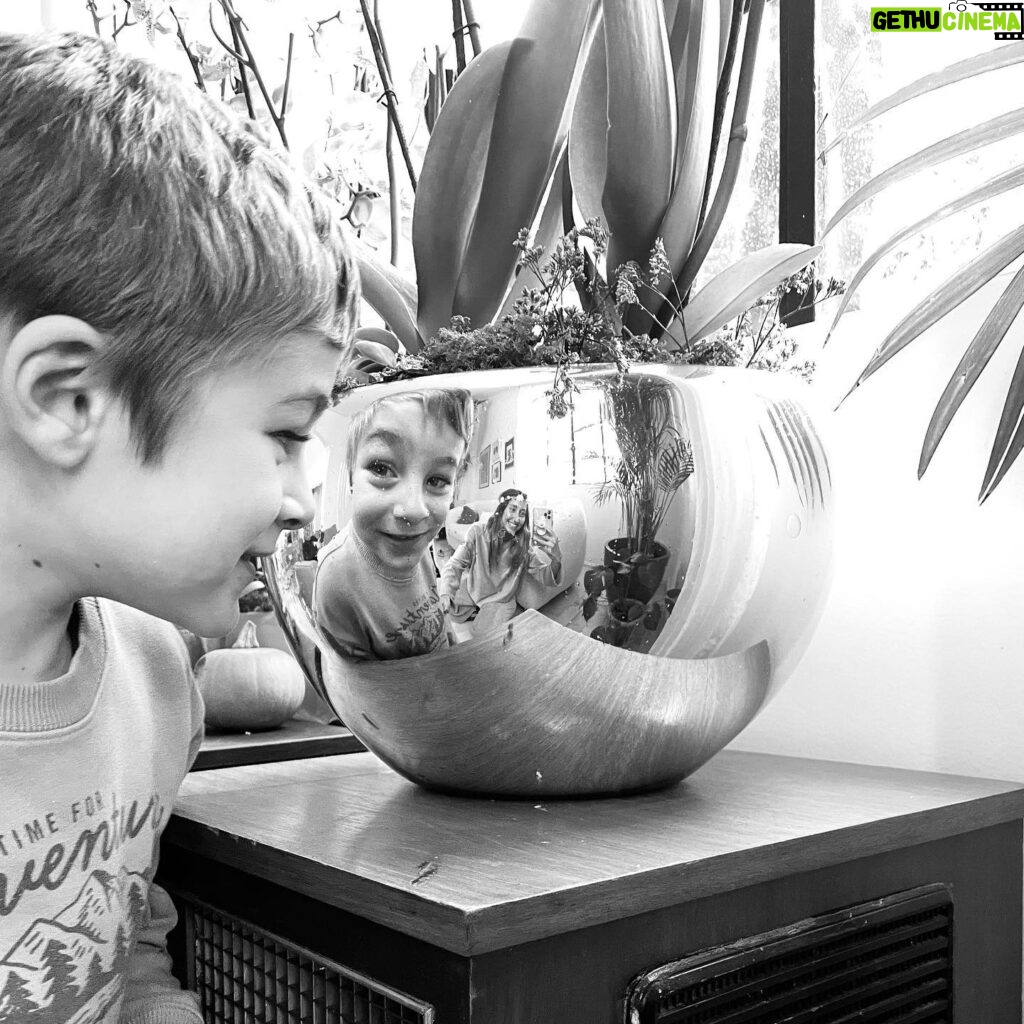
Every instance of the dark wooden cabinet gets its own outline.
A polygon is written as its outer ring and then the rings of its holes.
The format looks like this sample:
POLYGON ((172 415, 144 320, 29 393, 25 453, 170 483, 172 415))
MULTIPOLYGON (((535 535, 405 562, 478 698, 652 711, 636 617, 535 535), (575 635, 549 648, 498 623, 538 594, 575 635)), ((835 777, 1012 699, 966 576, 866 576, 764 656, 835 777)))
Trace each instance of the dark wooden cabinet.
POLYGON ((630 996, 637 1024, 846 1020, 1018 1024, 1021 1020, 1022 819, 1024 792, 1018 784, 725 751, 685 782, 667 791, 625 798, 537 803, 444 796, 414 787, 365 753, 206 771, 189 777, 165 836, 160 877, 182 911, 178 962, 205 996, 208 1021, 337 1021, 382 1024, 621 1024, 630 996), (691 1005, 704 991, 714 996, 699 1014, 691 1005))

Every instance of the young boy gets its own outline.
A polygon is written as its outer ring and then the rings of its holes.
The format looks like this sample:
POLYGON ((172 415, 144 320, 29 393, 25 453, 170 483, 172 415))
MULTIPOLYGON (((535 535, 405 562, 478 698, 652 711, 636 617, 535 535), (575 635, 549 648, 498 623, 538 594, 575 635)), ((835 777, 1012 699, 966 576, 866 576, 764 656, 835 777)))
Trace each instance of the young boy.
POLYGON ((330 396, 348 342, 357 286, 336 220, 324 201, 250 125, 188 83, 89 37, 0 37, 0 580, 0 1021, 201 1024, 197 1002, 172 979, 164 938, 175 917, 168 896, 152 883, 159 839, 200 739, 202 710, 175 622, 199 635, 221 635, 233 627, 239 593, 253 578, 253 557, 273 550, 278 533, 310 521, 313 502, 300 460, 303 441, 330 396))
POLYGON ((430 653, 447 643, 446 616, 438 595, 437 578, 429 548, 450 507, 455 481, 466 465, 473 425, 473 403, 469 392, 463 389, 428 389, 379 399, 353 418, 347 438, 347 460, 351 497, 351 520, 322 554, 314 585, 314 609, 320 630, 341 656, 385 660, 430 653))

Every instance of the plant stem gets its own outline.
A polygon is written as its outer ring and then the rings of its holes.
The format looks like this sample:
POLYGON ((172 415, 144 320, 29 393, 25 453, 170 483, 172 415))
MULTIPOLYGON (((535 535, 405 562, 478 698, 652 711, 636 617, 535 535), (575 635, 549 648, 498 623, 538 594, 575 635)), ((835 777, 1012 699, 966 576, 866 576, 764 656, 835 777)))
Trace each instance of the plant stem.
MULTIPOLYGON (((392 265, 397 266, 399 258, 400 228, 400 211, 397 179, 394 160, 394 125, 389 116, 386 128, 385 151, 389 188, 390 261, 392 265)), ((390 75, 391 67, 380 26, 378 0, 374 0, 373 18, 381 44, 385 64, 390 75)))
MULTIPOLYGON (((240 44, 245 55, 243 63, 250 69, 263 97, 264 101, 285 148, 289 148, 285 128, 286 110, 283 103, 280 115, 269 93, 250 46, 244 30, 244 22, 234 9, 232 0, 219 0, 221 6, 229 20, 232 27, 232 37, 236 45, 240 44)), ((294 36, 290 32, 286 71, 285 93, 290 79, 292 51, 294 36)))
POLYGON ((366 0, 360 0, 360 5, 384 91, 384 96, 389 117, 391 118, 414 193, 417 187, 416 177, 406 139, 399 118, 397 106, 397 97, 393 89, 390 76, 387 69, 381 43, 369 11, 366 0))
POLYGON ((288 104, 288 98, 292 65, 294 34, 289 32, 288 43, 288 49, 286 59, 286 68, 285 79, 282 91, 280 111, 280 128, 282 139, 286 144, 284 133, 284 121, 287 114, 288 104))
POLYGON ((87 0, 86 7, 92 19, 94 31, 97 37, 101 37, 101 20, 99 16, 95 0, 87 0))
MULTIPOLYGON (((245 59, 239 52, 239 42, 237 30, 234 21, 229 21, 234 49, 229 48, 221 41, 222 45, 234 56, 239 72, 244 97, 246 103, 248 116, 256 121, 256 114, 246 72, 247 63, 245 59)), ((212 7, 210 12, 212 28, 212 7)))
POLYGON ((123 21, 119 27, 117 24, 116 12, 111 16, 114 24, 111 37, 114 42, 120 33, 127 27, 134 26, 138 22, 130 22, 129 17, 131 13, 131 0, 124 0, 126 8, 123 21))
POLYGON ((687 293, 707 255, 720 227, 736 183, 743 148, 748 132, 746 120, 752 86, 761 23, 765 0, 750 0, 745 39, 729 141, 722 176, 706 222, 702 227, 677 281, 677 289, 683 296, 687 293))
POLYGON ((169 6, 169 10, 176 23, 177 33, 177 37, 183 48, 189 60, 196 79, 196 83, 201 92, 207 92, 206 87, 200 71, 200 65, 198 59, 191 50, 185 38, 181 24, 174 10, 173 6, 169 6))

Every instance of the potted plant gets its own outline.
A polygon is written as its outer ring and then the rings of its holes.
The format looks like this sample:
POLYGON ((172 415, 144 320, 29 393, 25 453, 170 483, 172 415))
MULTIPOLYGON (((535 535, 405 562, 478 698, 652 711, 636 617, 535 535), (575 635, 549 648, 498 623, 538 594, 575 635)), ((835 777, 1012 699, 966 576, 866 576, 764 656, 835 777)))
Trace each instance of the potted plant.
MULTIPOLYGON (((564 0, 534 0, 517 38, 485 50, 459 76, 436 116, 416 187, 412 224, 415 282, 355 240, 364 296, 384 323, 359 330, 357 371, 403 369, 386 383, 359 389, 326 414, 317 430, 332 449, 322 523, 344 524, 343 443, 349 417, 382 394, 424 386, 400 377, 419 372, 435 386, 471 386, 479 401, 514 409, 515 423, 532 426, 538 388, 558 429, 572 431, 577 404, 603 405, 612 437, 600 458, 620 488, 627 524, 615 558, 629 584, 655 593, 648 601, 609 592, 608 638, 632 650, 604 650, 542 615, 528 613, 506 631, 426 657, 417 664, 350 664, 326 654, 318 663, 315 627, 291 555, 269 558, 268 584, 306 668, 358 736, 376 751, 391 728, 387 716, 442 676, 457 687, 483 671, 507 694, 541 679, 548 694, 630 689, 639 627, 654 623, 650 677, 677 704, 678 680, 721 672, 738 660, 737 691, 746 695, 714 720, 694 701, 700 761, 709 756, 745 725, 796 660, 822 606, 828 580, 829 482, 825 454, 809 416, 774 376, 695 366, 718 332, 815 259, 818 247, 783 243, 752 252, 703 284, 696 279, 731 201, 742 152, 764 0, 564 0), (642 482, 639 411, 631 419, 613 389, 650 377, 667 381, 663 406, 671 415, 646 451, 654 484, 642 482), (683 549, 695 554, 670 620, 656 597, 659 554, 683 549), (686 538, 670 539, 666 514, 696 462, 701 468, 693 484, 701 514, 686 520, 686 538), (400 702, 376 709, 365 703, 368 695, 384 696, 402 675, 400 702), (580 673, 578 657, 555 664, 555 651, 576 650, 590 668, 580 673), (452 365, 471 351, 495 368, 482 374, 479 361, 452 365), (636 459, 627 463, 631 431, 637 432, 636 459), (798 539, 786 531, 794 516, 800 521, 798 539), (524 362, 510 369, 507 352, 524 362)), ((541 431, 516 427, 514 475, 540 464, 541 431)), ((508 436, 495 416, 483 426, 472 460, 508 436)), ((635 714, 646 723, 663 721, 650 701, 638 695, 635 714)), ((510 475, 492 462, 491 473, 471 474, 481 489, 510 475)), ((593 478, 572 492, 591 501, 593 478)), ((600 548, 615 540, 610 533, 590 533, 600 548)), ((531 763, 530 784, 548 773, 531 763)), ((543 714, 542 702, 523 700, 532 713, 543 714)), ((390 112, 394 92, 381 83, 390 112)))
MULTIPOLYGON (((759 467, 744 478, 766 488, 763 502, 796 500, 804 537, 827 527, 829 475, 819 439, 795 389, 786 397, 736 367, 786 361, 791 352, 771 331, 778 317, 747 315, 754 306, 768 312, 780 288, 794 287, 820 250, 812 245, 778 244, 750 253, 703 284, 696 279, 731 200, 746 135, 745 124, 757 56, 763 0, 704 0, 684 5, 653 0, 628 3, 571 0, 529 5, 519 37, 485 50, 456 80, 435 119, 416 188, 412 234, 416 282, 359 250, 364 295, 385 323, 359 330, 351 384, 360 384, 331 413, 324 440, 341 445, 348 417, 388 390, 456 386, 471 388, 481 406, 515 405, 515 423, 534 415, 532 397, 542 385, 549 415, 575 424, 582 393, 603 389, 606 425, 623 439, 607 448, 622 462, 606 476, 605 502, 623 501, 624 532, 600 538, 634 594, 653 604, 669 556, 700 545, 702 572, 722 581, 712 588, 691 571, 674 604, 692 633, 669 628, 662 601, 651 653, 701 651, 710 636, 720 646, 744 642, 732 633, 734 625, 753 629, 752 620, 737 619, 726 581, 736 578, 734 592, 754 595, 759 581, 737 578, 751 565, 776 565, 760 553, 746 563, 737 554, 747 542, 761 546, 765 539, 748 531, 747 483, 725 484, 753 456, 759 467), (690 413, 682 422, 683 399, 664 399, 673 412, 652 441, 628 436, 645 412, 614 412, 616 380, 620 407, 638 372, 673 382, 664 391, 685 390, 690 413), (701 487, 713 495, 682 525, 687 537, 670 537, 665 517, 697 458, 701 487), (690 415, 714 438, 689 436, 690 415), (715 611, 695 616, 694 602, 715 611), (724 399, 719 412, 703 408, 724 399)), ((797 633, 797 623, 817 608, 816 591, 826 577, 823 564, 796 565, 803 539, 783 556, 808 589, 793 609, 766 596, 760 604, 779 625, 760 622, 758 636, 797 633)), ((517 432, 515 473, 520 478, 538 452, 529 451, 517 432)), ((345 517, 345 488, 327 488, 339 495, 330 513, 345 517)), ((785 529, 785 518, 771 517, 773 531, 785 529)), ((483 491, 487 472, 472 474, 483 491)), ((485 442, 502 431, 491 422, 485 442)), ((799 280, 816 290, 812 274, 799 280)), ((489 443, 469 455, 483 458, 489 443)))

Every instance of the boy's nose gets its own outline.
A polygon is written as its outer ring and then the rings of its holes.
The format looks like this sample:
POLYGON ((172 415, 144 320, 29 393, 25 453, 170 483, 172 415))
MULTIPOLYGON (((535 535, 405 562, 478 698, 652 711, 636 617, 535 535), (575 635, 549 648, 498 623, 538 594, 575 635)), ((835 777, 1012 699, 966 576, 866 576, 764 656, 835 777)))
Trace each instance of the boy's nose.
POLYGON ((303 466, 297 464, 292 466, 286 484, 281 509, 278 517, 281 528, 287 530, 299 529, 314 520, 315 504, 308 477, 303 466))
POLYGON ((421 489, 415 488, 408 488, 397 500, 393 509, 393 514, 397 518, 415 522, 425 518, 430 514, 421 489))

